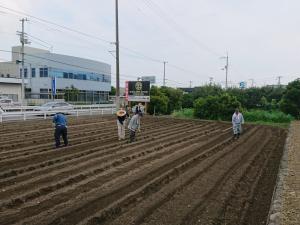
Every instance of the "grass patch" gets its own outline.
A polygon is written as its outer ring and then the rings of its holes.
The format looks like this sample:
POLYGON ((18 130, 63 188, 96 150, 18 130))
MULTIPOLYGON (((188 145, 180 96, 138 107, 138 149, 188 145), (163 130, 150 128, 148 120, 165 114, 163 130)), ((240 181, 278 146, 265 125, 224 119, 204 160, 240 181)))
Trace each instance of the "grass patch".
MULTIPOLYGON (((251 111, 247 111, 243 112, 243 113, 245 120, 245 124, 249 124, 266 125, 278 127, 283 128, 288 128, 290 123, 290 122, 295 119, 291 116, 279 111, 274 111, 254 110, 249 110, 251 111)), ((194 109, 190 108, 186 108, 188 109, 177 110, 179 111, 174 111, 172 114, 173 117, 178 118, 195 119, 194 114, 194 109)))
POLYGON ((185 108, 187 109, 177 110, 179 111, 174 111, 172 114, 173 117, 180 118, 188 118, 193 119, 194 117, 194 109, 190 108, 185 108))
POLYGON ((255 110, 251 110, 243 113, 244 117, 246 122, 252 122, 267 123, 290 123, 290 122, 295 119, 290 115, 284 113, 280 111, 273 111, 255 110))
POLYGON ((245 122, 245 124, 249 124, 262 125, 266 125, 271 126, 278 127, 286 129, 289 128, 290 123, 276 123, 270 122, 260 121, 257 121, 253 122, 245 122))

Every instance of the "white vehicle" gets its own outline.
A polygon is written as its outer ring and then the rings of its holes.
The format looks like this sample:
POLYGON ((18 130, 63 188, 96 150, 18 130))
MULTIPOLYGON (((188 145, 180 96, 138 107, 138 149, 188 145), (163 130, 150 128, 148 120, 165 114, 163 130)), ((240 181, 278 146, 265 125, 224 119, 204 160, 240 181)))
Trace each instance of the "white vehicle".
POLYGON ((1 98, 0 101, 0 106, 4 107, 11 106, 20 106, 20 104, 15 102, 11 99, 7 98, 1 98))
POLYGON ((74 108, 74 106, 66 102, 49 102, 41 106, 34 108, 34 111, 56 111, 63 110, 61 111, 73 110, 74 108))

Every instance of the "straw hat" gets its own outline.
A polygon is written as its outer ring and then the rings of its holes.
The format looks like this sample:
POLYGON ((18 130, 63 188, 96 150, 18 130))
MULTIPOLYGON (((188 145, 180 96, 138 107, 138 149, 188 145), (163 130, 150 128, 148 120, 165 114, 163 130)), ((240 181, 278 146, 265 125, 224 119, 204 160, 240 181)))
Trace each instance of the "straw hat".
POLYGON ((125 115, 126 115, 126 111, 124 110, 118 110, 116 114, 117 114, 117 116, 121 117, 125 115))

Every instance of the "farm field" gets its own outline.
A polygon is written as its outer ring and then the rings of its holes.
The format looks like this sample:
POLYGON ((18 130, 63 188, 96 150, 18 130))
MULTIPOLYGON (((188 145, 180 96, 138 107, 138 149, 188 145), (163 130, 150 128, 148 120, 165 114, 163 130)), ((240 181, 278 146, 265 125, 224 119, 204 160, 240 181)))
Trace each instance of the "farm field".
POLYGON ((50 120, 5 123, 0 125, 0 225, 27 224, 73 225, 77 224, 130 225, 192 225, 196 224, 211 225, 252 225, 265 224, 267 218, 287 131, 283 129, 266 126, 245 125, 243 134, 239 140, 232 139, 231 123, 212 122, 166 118, 142 117, 141 133, 137 133, 137 142, 118 141, 117 135, 116 120, 113 116, 69 118, 69 127, 68 131, 70 146, 54 150, 53 129, 50 120))

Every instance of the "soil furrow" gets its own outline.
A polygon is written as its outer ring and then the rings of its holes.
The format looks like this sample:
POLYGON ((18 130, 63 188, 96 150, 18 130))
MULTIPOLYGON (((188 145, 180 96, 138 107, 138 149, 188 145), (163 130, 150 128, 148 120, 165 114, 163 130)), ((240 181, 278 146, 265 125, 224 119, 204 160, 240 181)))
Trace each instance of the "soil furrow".
MULTIPOLYGON (((77 167, 65 170, 60 174, 58 170, 55 174, 50 174, 46 177, 38 180, 33 180, 36 182, 31 182, 27 181, 24 183, 17 183, 19 184, 12 187, 6 187, 6 190, 0 193, 1 202, 5 200, 5 197, 10 197, 18 193, 24 193, 27 189, 31 191, 35 188, 39 188, 41 190, 37 193, 44 193, 43 189, 54 189, 55 186, 59 186, 61 189, 65 185, 54 184, 55 180, 59 180, 61 183, 70 184, 69 180, 76 180, 76 172, 82 176, 87 177, 89 176, 86 174, 95 175, 95 172, 86 173, 82 174, 82 170, 83 171, 94 169, 91 171, 102 171, 103 169, 100 170, 97 166, 102 165, 99 163, 103 163, 117 157, 121 158, 132 153, 138 155, 141 150, 146 149, 139 146, 133 148, 128 151, 121 151, 122 154, 114 154, 113 148, 106 152, 110 155, 103 154, 103 157, 99 157, 95 160, 87 161, 84 162, 84 166, 80 166, 77 162, 77 167), (52 188, 46 187, 41 187, 49 182, 54 183, 52 188), (75 178, 72 178, 71 174, 75 174, 75 178), (67 177, 69 179, 66 181, 62 180, 67 177), (93 168, 93 165, 96 166, 96 168, 93 168)), ((194 136, 191 135, 187 141, 186 138, 180 138, 179 134, 171 136, 169 133, 166 140, 167 144, 158 146, 161 147, 167 147, 175 143, 182 142, 193 142, 193 138, 197 138, 197 137, 201 136, 201 133, 197 134, 194 134, 194 136), (173 138, 174 142, 170 142, 173 138)), ((24 199, 28 200, 29 197, 25 196, 36 196, 35 192, 33 193, 29 193, 22 198, 13 199, 13 203, 21 200, 19 199, 24 199)), ((160 139, 159 142, 152 142, 146 144, 150 144, 154 146, 158 145, 162 139, 160 139)), ((198 129, 197 128, 190 130, 186 131, 186 135, 193 132, 198 129)), ((202 135, 212 131, 207 130, 203 132, 202 131, 202 135)), ((112 164, 117 164, 117 163, 112 161, 112 164)))
MULTIPOLYGON (((78 146, 71 146, 67 148, 72 151, 66 151, 66 147, 62 152, 57 153, 57 157, 49 161, 45 161, 41 163, 31 164, 30 167, 27 167, 12 169, 0 174, 0 179, 3 178, 14 176, 21 174, 25 172, 32 171, 39 168, 44 168, 48 166, 52 166, 55 164, 78 158, 89 155, 98 154, 99 151, 107 149, 120 148, 120 142, 115 142, 111 144, 113 142, 107 141, 102 143, 101 147, 91 148, 84 151, 78 146)), ((132 146, 139 145, 141 141, 148 138, 153 139, 157 136, 163 137, 173 134, 177 132, 172 132, 165 133, 166 128, 161 128, 163 129, 150 130, 146 131, 139 139, 141 140, 127 146, 132 146), (152 134, 155 133, 155 135, 152 134)), ((199 125, 199 129, 201 126, 203 130, 205 126, 199 125)), ((1 180, 0 184, 7 181, 6 179, 2 182, 1 180)), ((176 126, 177 130, 181 127, 176 126)), ((185 127, 189 127, 189 125, 185 127)), ((115 140, 115 138, 112 139, 115 140)))

